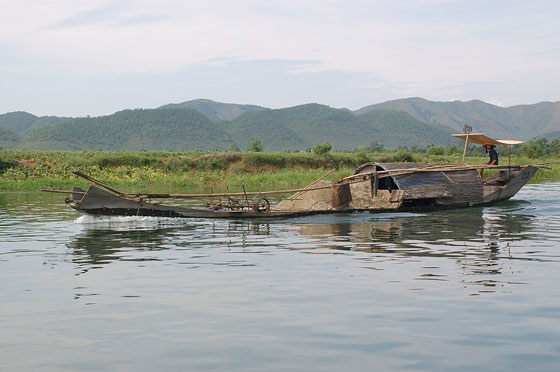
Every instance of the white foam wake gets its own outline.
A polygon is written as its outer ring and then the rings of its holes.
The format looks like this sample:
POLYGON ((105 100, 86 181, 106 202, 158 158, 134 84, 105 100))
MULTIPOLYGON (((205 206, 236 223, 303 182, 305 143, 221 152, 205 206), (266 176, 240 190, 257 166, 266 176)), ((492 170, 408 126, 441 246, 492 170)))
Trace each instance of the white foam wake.
POLYGON ((136 228, 158 228, 166 226, 183 226, 192 223, 192 219, 188 218, 153 217, 147 216, 102 216, 82 215, 75 220, 74 223, 83 225, 94 228, 97 227, 110 227, 125 228, 129 227, 136 228))

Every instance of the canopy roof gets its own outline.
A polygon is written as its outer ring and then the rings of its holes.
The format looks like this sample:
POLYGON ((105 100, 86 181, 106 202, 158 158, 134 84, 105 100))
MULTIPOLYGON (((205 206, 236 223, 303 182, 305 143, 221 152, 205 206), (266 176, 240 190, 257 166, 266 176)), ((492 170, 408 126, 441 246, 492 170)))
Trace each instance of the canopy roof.
MULTIPOLYGON (((515 145, 520 144, 526 142, 521 140, 496 140, 491 138, 487 136, 483 133, 468 133, 468 141, 474 143, 484 145, 488 144, 493 145, 515 145)), ((467 138, 467 134, 452 134, 452 136, 464 140, 467 138)))

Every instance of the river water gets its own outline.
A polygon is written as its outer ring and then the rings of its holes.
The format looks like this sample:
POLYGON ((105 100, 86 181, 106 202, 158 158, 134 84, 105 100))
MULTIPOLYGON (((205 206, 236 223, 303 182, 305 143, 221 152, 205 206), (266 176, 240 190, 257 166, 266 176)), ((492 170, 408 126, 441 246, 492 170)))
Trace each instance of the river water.
POLYGON ((0 371, 389 371, 558 371, 560 364, 560 182, 525 186, 514 199, 489 207, 416 214, 376 214, 326 215, 263 223, 244 221, 181 220, 157 218, 96 218, 81 215, 65 206, 61 195, 33 193, 0 193, 0 371))

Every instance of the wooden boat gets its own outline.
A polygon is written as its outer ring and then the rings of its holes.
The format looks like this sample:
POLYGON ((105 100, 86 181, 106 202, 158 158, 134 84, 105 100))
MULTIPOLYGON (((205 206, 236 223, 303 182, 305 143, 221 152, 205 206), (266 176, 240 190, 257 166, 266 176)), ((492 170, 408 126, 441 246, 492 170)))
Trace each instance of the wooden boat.
MULTIPOLYGON (((515 195, 543 165, 472 166, 463 164, 373 163, 366 163, 356 169, 353 175, 333 182, 318 180, 302 189, 253 192, 210 194, 127 194, 79 172, 72 172, 92 182, 91 186, 86 190, 75 188, 71 191, 47 190, 41 191, 71 193, 66 201, 69 206, 80 212, 93 215, 178 217, 187 218, 242 218, 267 219, 281 217, 293 217, 325 213, 345 213, 361 211, 375 213, 470 207, 506 200, 515 195), (204 207, 200 208, 166 205, 153 199, 206 199, 204 207), (482 167, 499 170, 495 175, 483 180, 478 172, 482 167), (272 206, 267 197, 276 194, 293 194, 272 206)), ((472 142, 482 141, 500 143, 481 134, 470 135, 472 142)))
POLYGON ((320 181, 304 189, 271 191, 258 193, 198 194, 127 194, 103 187, 98 180, 86 190, 75 188, 71 191, 49 190, 43 191, 68 192, 72 197, 65 199, 69 206, 80 212, 95 215, 180 217, 203 218, 259 218, 292 217, 314 214, 365 211, 373 213, 470 207, 509 199, 516 194, 541 166, 533 165, 502 167, 499 172, 483 182, 476 168, 459 165, 438 165, 407 163, 367 163, 358 168, 354 175, 334 182, 320 181), (177 199, 209 199, 204 208, 192 208, 162 204, 153 200, 158 198, 177 199), (295 192, 272 207, 265 195, 295 192))

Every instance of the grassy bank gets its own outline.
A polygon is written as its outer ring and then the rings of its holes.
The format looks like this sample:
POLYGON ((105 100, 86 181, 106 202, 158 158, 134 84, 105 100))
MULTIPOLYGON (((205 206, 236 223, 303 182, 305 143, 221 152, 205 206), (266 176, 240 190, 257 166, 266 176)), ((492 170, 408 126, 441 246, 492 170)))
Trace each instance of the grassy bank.
MULTIPOLYGON (((310 153, 275 153, 253 152, 249 153, 149 152, 69 151, 46 151, 0 150, 0 191, 30 191, 46 188, 68 189, 74 186, 88 186, 88 182, 70 174, 75 169, 102 181, 127 191, 138 191, 170 189, 186 190, 223 190, 227 185, 232 190, 238 190, 243 183, 250 190, 269 189, 305 185, 334 169, 327 179, 332 180, 351 174, 358 165, 372 161, 399 161, 445 163, 456 163, 461 161, 461 155, 447 155, 431 156, 400 151, 372 153, 361 152, 347 153, 329 153, 321 155, 310 153)), ((549 162, 552 169, 539 171, 532 181, 560 180, 560 159, 532 159, 517 156, 512 158, 512 163, 523 164, 549 162)), ((473 164, 485 163, 487 157, 468 157, 468 163, 473 164)), ((508 160, 502 159, 502 165, 508 160)))

